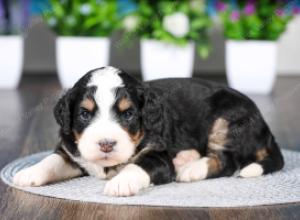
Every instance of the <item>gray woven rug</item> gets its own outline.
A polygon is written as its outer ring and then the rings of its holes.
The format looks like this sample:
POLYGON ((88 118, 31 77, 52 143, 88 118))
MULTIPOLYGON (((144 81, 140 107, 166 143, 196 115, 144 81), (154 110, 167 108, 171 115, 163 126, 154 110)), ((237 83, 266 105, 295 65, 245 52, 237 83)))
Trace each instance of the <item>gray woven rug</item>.
MULTIPOLYGON (((283 153, 285 158, 286 164, 282 171, 272 174, 257 178, 244 179, 235 177, 212 179, 191 183, 174 183, 158 186, 154 186, 150 188, 142 190, 139 194, 133 197, 119 198, 107 197, 102 194, 103 188, 106 182, 92 177, 83 177, 42 187, 34 187, 18 188, 25 191, 45 196, 81 201, 90 202, 115 204, 138 205, 163 206, 190 207, 236 207, 279 204, 295 202, 300 202, 300 153, 291 151, 284 150, 283 153)), ((13 187, 12 178, 17 171, 36 163, 49 154, 51 152, 43 152, 19 159, 9 164, 1 170, 1 177, 4 182, 13 187)))

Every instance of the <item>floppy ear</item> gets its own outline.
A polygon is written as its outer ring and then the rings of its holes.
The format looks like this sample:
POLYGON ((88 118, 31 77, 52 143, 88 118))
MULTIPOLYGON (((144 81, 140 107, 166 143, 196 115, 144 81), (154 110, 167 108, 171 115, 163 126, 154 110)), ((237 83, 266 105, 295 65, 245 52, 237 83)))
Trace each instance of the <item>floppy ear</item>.
POLYGON ((54 116, 58 124, 59 124, 61 128, 61 132, 67 135, 71 133, 71 127, 72 119, 71 121, 72 114, 71 110, 73 101, 74 101, 75 93, 74 89, 69 89, 66 94, 62 97, 60 98, 58 102, 54 108, 54 116))
POLYGON ((164 110, 162 101, 161 96, 157 93, 159 92, 148 88, 144 88, 144 94, 143 96, 144 100, 144 104, 142 110, 142 117, 144 129, 152 134, 154 134, 161 135, 163 131, 163 125, 164 127, 163 120, 164 110))

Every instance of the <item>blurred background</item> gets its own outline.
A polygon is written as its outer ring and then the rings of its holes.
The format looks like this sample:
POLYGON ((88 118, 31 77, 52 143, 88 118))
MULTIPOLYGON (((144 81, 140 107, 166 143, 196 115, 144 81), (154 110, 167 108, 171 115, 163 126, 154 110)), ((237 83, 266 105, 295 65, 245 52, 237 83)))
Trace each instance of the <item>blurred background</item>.
MULTIPOLYGON (((250 96, 258 105, 282 147, 299 150, 300 138, 298 134, 300 127, 300 116, 298 112, 300 105, 300 0, 217 0, 207 1, 201 0, 181 1, 163 0, 12 0, 0 0, 0 107, 1 111, 0 126, 0 150, 4 150, 12 156, 27 154, 46 149, 52 149, 57 139, 57 127, 52 115, 52 109, 64 89, 69 88, 84 74, 91 69, 106 65, 116 66, 141 79, 148 80, 169 77, 197 77, 226 84, 250 96)), ((5 154, 0 154, 0 167, 11 158, 5 154)))
MULTIPOLYGON (((72 71, 72 69, 66 69, 68 60, 79 59, 81 63, 74 62, 73 65, 88 65, 84 67, 77 69, 83 71, 103 65, 114 65, 134 74, 146 74, 150 71, 155 71, 154 76, 143 77, 147 79, 162 77, 166 71, 166 77, 181 74, 198 76, 205 75, 224 75, 226 71, 226 51, 227 41, 232 40, 240 42, 255 40, 276 42, 277 49, 276 54, 276 74, 283 75, 300 75, 300 45, 299 41, 300 33, 299 1, 269 0, 256 1, 252 0, 238 1, 205 1, 201 0, 187 1, 139 1, 121 0, 117 1, 81 0, 72 1, 68 0, 1 0, 0 13, 0 45, 7 45, 0 48, 0 55, 1 77, 7 77, 7 73, 3 70, 9 53, 13 53, 12 48, 18 49, 16 45, 9 46, 4 38, 20 36, 23 42, 14 42, 19 45, 21 51, 17 58, 24 74, 35 74, 41 76, 47 74, 57 74, 57 72, 72 71), (168 55, 165 45, 159 45, 164 49, 154 48, 150 53, 156 52, 162 56, 156 58, 163 62, 168 62, 167 56, 171 57, 171 64, 169 65, 155 67, 159 61, 147 57, 147 43, 142 40, 154 40, 158 43, 169 43, 168 55), (59 40, 65 37, 78 39, 71 48, 65 48, 65 43, 58 44, 59 40), (107 38, 109 42, 105 43, 95 43, 101 51, 97 52, 91 41, 96 38, 107 38), (186 44, 193 42, 193 47, 189 53, 186 44), (79 49, 83 59, 79 57, 72 57, 79 49), (183 49, 176 53, 176 47, 183 49), (182 61, 175 62, 175 56, 182 61), (99 63, 92 63, 98 58, 99 63), (171 67, 174 63, 179 65, 171 67), (93 38, 89 43, 89 38, 93 38), (154 67, 149 69, 149 65, 154 67), (80 47, 82 43, 84 48, 80 47), (3 49, 7 48, 8 52, 3 49)), ((69 78, 76 73, 68 72, 69 78)), ((0 87, 6 87, 11 85, 3 85, 3 79, 0 87)), ((252 61, 245 57, 246 64, 252 61)), ((252 45, 255 50, 261 50, 252 45)))

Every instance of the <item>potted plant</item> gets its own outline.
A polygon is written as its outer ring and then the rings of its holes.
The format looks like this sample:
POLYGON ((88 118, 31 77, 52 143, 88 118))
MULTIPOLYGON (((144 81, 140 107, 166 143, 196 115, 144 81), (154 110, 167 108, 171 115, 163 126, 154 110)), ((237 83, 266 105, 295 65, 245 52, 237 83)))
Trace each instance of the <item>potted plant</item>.
POLYGON ((137 1, 137 9, 124 18, 123 22, 123 26, 125 30, 125 39, 129 40, 135 36, 141 37, 141 67, 144 80, 149 80, 170 77, 191 77, 193 72, 194 56, 195 46, 200 56, 204 58, 208 56, 210 47, 209 46, 207 31, 211 23, 210 19, 205 11, 205 6, 201 0, 189 1, 185 0, 181 1, 164 0, 160 1, 141 0, 137 1))
POLYGON ((117 11, 117 0, 104 0, 100 1, 96 0, 63 0, 65 1, 50 0, 51 9, 44 13, 44 17, 48 25, 55 31, 58 36, 56 40, 56 59, 59 78, 61 83, 64 88, 69 88, 84 74, 91 69, 108 65, 109 61, 110 41, 109 37, 119 26, 120 23, 117 11))
MULTIPOLYGON (((0 88, 7 89, 12 89, 17 87, 21 78, 23 63, 24 40, 21 34, 21 22, 14 17, 12 13, 13 8, 16 7, 16 3, 8 0, 2 0, 0 3, 0 88)), ((24 19, 21 12, 21 14, 18 19, 24 19)), ((26 7, 26 5, 23 6, 26 7)))
POLYGON ((267 94, 271 92, 276 78, 277 68, 278 40, 285 31, 287 26, 293 15, 283 1, 277 1, 267 0, 261 1, 250 0, 246 1, 233 1, 236 3, 227 3, 223 1, 219 1, 217 5, 224 28, 224 33, 226 40, 226 69, 228 81, 230 86, 240 91, 248 93, 254 93, 267 94))

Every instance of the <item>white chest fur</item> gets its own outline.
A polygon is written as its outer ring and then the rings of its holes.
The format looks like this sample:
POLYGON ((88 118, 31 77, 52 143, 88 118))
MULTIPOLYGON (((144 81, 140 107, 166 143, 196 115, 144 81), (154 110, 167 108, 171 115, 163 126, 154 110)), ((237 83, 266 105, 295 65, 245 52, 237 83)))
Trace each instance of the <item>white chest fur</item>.
POLYGON ((80 158, 73 158, 75 162, 77 162, 80 166, 86 170, 89 175, 94 176, 101 179, 105 179, 106 178, 106 174, 103 167, 97 164, 88 162, 80 158))
POLYGON ((84 168, 89 175, 94 176, 101 179, 105 179, 106 178, 106 174, 103 167, 101 165, 94 163, 88 162, 83 159, 80 157, 75 157, 71 154, 69 152, 65 147, 66 146, 62 146, 62 147, 67 154, 81 167, 84 168))

